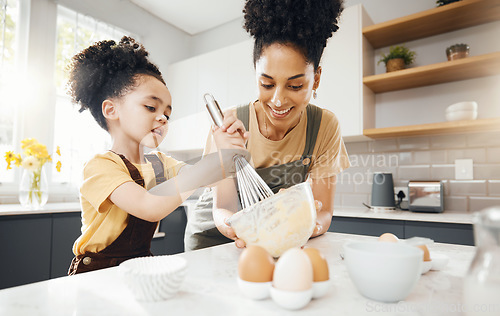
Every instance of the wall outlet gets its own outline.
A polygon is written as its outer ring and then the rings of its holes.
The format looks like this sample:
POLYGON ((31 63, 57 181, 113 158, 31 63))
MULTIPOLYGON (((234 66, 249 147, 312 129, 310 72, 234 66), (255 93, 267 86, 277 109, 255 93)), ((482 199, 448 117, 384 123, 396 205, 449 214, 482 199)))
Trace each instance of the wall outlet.
POLYGON ((473 180, 473 160, 471 159, 458 159, 456 160, 455 161, 455 179, 458 180, 473 180))
POLYGON ((395 199, 396 203, 398 201, 398 197, 397 196, 400 191, 404 191, 402 192, 406 195, 405 196, 402 200, 403 201, 408 201, 408 188, 407 186, 405 187, 394 187, 395 199))

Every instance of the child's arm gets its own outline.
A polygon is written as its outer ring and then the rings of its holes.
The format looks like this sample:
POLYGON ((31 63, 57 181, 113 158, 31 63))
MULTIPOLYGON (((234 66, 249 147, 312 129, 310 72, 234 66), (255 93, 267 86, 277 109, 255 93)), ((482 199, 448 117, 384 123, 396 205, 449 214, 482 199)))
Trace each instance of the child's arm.
POLYGON ((223 124, 229 128, 216 128, 214 132, 214 136, 217 146, 220 150, 205 157, 195 164, 191 166, 183 166, 179 175, 155 187, 149 191, 133 182, 126 182, 116 188, 110 195, 110 200, 117 206, 130 214, 142 219, 153 222, 158 221, 168 215, 173 211, 198 188, 212 184, 234 173, 234 164, 232 158, 235 154, 247 156, 248 154, 244 146, 247 134, 241 131, 242 124, 239 120, 226 119, 223 124))
MULTIPOLYGON (((218 230, 225 236, 236 241, 236 246, 244 248, 245 244, 242 240, 239 240, 231 227, 226 224, 226 220, 238 210, 238 198, 236 182, 232 179, 228 178, 218 182, 214 190, 213 197, 213 214, 214 222, 218 230)), ((236 115, 235 111, 229 111, 224 114, 224 118, 229 120, 236 119, 236 115)), ((250 161, 249 157, 245 158, 250 161)))

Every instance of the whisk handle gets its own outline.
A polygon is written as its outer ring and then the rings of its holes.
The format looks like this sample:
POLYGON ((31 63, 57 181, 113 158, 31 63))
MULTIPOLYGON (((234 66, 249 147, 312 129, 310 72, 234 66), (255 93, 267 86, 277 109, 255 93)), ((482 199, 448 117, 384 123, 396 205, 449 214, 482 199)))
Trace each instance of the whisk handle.
POLYGON ((223 114, 218 103, 213 96, 209 93, 205 93, 203 97, 208 111, 215 125, 219 127, 223 124, 223 114))

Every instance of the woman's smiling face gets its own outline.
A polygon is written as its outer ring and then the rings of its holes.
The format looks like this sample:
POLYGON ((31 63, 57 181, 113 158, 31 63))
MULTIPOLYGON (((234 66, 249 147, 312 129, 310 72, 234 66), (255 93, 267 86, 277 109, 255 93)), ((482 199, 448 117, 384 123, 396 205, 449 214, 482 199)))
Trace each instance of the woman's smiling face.
POLYGON ((288 131, 294 127, 299 121, 300 117, 310 100, 313 89, 317 88, 321 71, 319 68, 315 73, 313 64, 309 63, 301 52, 292 46, 281 44, 273 44, 264 48, 260 57, 256 63, 256 74, 258 86, 259 100, 261 102, 267 122, 270 122, 270 128, 288 131))

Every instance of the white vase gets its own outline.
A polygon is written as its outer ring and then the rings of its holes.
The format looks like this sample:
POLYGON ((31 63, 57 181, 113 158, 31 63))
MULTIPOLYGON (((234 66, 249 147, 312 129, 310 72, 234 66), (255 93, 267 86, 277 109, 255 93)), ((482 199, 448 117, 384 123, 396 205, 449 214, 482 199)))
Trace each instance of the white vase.
POLYGON ((24 169, 22 175, 19 190, 19 201, 23 208, 30 209, 40 209, 47 203, 48 197, 48 184, 44 166, 35 170, 30 170, 24 169))

